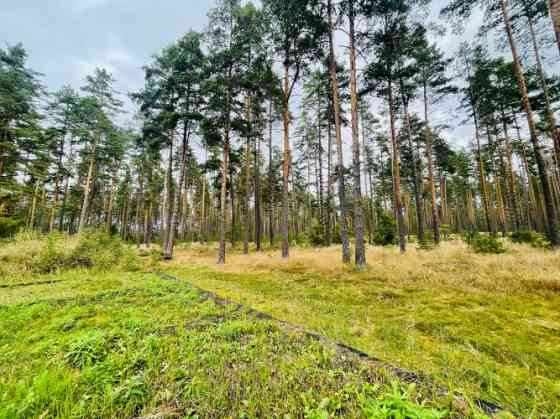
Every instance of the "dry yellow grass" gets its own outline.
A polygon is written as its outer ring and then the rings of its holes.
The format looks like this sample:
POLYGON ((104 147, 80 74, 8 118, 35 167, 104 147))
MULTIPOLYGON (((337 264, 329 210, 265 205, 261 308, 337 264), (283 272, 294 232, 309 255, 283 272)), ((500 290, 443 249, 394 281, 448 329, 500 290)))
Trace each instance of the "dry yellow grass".
POLYGON ((293 248, 289 260, 282 260, 277 250, 268 250, 244 255, 238 250, 229 250, 226 265, 218 267, 215 262, 217 251, 214 247, 194 244, 188 248, 178 248, 175 260, 170 265, 174 267, 181 267, 186 265, 211 266, 222 272, 239 274, 253 273, 281 272, 294 274, 303 273, 316 273, 325 278, 341 280, 363 278, 377 278, 389 283, 400 283, 410 281, 431 283, 435 286, 447 286, 456 287, 466 290, 481 290, 495 292, 509 292, 517 290, 539 290, 560 291, 560 252, 554 252, 533 248, 523 245, 507 244, 508 253, 499 255, 481 255, 470 251, 465 243, 459 241, 443 243, 439 248, 430 251, 418 250, 413 246, 402 256, 396 248, 369 247, 367 251, 368 269, 360 274, 341 262, 341 248, 336 246, 325 248, 293 248))

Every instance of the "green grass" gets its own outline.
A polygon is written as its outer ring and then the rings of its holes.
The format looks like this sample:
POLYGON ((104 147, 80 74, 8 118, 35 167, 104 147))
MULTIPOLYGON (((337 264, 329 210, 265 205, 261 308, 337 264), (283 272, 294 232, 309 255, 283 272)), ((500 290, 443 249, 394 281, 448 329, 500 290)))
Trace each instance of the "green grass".
MULTIPOLYGON (((164 281, 152 274, 79 270, 60 273, 57 283, 3 288, 0 304, 0 418, 126 418, 135 417, 238 418, 289 417, 326 418, 335 416, 381 418, 386 417, 433 418, 476 414, 474 409, 452 403, 452 398, 423 383, 416 386, 399 383, 391 372, 363 361, 352 355, 270 321, 261 320, 234 306, 218 304, 202 296, 184 283, 164 281)), ((51 276, 39 276, 32 280, 40 283, 51 276)))
MULTIPOLYGON (((230 258, 231 265, 221 269, 211 265, 186 263, 200 256, 185 255, 179 261, 164 267, 178 276, 203 288, 350 345, 397 366, 429 375, 438 383, 470 399, 482 399, 498 404, 522 417, 560 418, 560 295, 557 290, 558 283, 548 282, 543 288, 540 281, 526 276, 516 277, 513 270, 524 271, 523 258, 514 254, 485 257, 459 253, 464 251, 462 247, 451 251, 447 249, 399 258, 398 254, 385 251, 376 257, 384 262, 381 267, 375 264, 366 272, 360 273, 344 268, 331 268, 339 261, 327 260, 316 251, 296 250, 300 257, 283 264, 270 255, 244 257, 235 255, 230 258), (503 257, 520 260, 519 265, 503 266, 498 261, 503 257), (324 261, 324 269, 312 261, 324 261), (487 278, 479 284, 474 276, 487 278)), ((551 254, 547 260, 527 269, 560 272, 560 265, 555 264, 558 254, 551 254)), ((532 249, 529 257, 539 260, 544 253, 532 249)))

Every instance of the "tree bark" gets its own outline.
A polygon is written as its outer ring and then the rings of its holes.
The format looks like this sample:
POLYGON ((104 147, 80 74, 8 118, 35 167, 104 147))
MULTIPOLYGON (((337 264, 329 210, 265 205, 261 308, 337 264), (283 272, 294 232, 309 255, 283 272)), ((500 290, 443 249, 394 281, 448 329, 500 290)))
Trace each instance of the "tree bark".
POLYGON ((94 174, 96 162, 97 145, 100 139, 100 133, 97 133, 93 142, 87 176, 84 187, 84 194, 82 206, 78 228, 78 233, 82 233, 86 225, 89 208, 92 185, 94 174))
POLYGON ((248 256, 249 252, 250 228, 250 224, 251 216, 250 218, 251 175, 251 139, 252 135, 251 133, 252 129, 251 118, 251 100, 250 96, 247 96, 246 101, 246 117, 248 125, 248 134, 246 139, 245 160, 245 186, 243 208, 244 206, 244 225, 243 254, 248 256))
POLYGON ((181 149, 181 157, 179 173, 179 181, 176 188, 171 215, 168 234, 164 249, 164 260, 170 260, 173 258, 173 254, 176 234, 179 222, 180 206, 182 202, 184 188, 187 170, 187 157, 190 133, 188 126, 188 122, 185 122, 181 149))
POLYGON ((272 146, 273 112, 273 101, 271 97, 269 104, 269 135, 268 139, 269 157, 268 179, 269 207, 269 239, 271 248, 274 244, 274 204, 273 181, 273 150, 272 146))
POLYGON ((560 0, 548 0, 549 9, 552 22, 558 47, 560 53, 560 0))
POLYGON ((333 102, 335 125, 335 129, 337 156, 337 165, 336 170, 338 178, 338 188, 339 202, 341 211, 340 218, 340 236, 342 243, 342 255, 343 263, 351 264, 351 258, 348 234, 346 203, 345 191, 342 137, 340 107, 336 62, 336 57, 334 47, 333 22, 332 15, 332 0, 328 0, 329 30, 329 46, 330 52, 329 65, 329 69, 331 80, 331 85, 333 92, 333 102))
POLYGON ((290 124, 289 117, 289 93, 290 89, 289 82, 289 65, 287 61, 284 65, 284 83, 283 106, 284 147, 283 172, 282 210, 281 228, 282 232, 282 258, 286 260, 289 256, 289 181, 291 162, 291 155, 289 135, 290 124))
POLYGON ((393 183, 394 205, 394 210, 397 221, 398 232, 400 253, 406 253, 406 236, 403 209, 401 199, 401 187, 400 164, 400 150, 397 139, 395 121, 395 114, 392 82, 389 78, 388 85, 388 95, 390 119, 390 126, 393 155, 393 183))
POLYGON ((432 133, 430 127, 428 107, 429 108, 427 86, 425 82, 423 87, 424 105, 425 132, 426 148, 426 155, 428 167, 428 174, 430 187, 430 191, 432 215, 432 227, 434 235, 434 244, 439 245, 441 240, 440 233, 440 225, 439 214, 437 206, 437 200, 435 182, 433 159, 432 138, 432 133))
POLYGON ((549 125, 550 134, 553 140, 556 161, 560 163, 560 133, 557 128, 557 124, 556 117, 553 111, 552 106, 549 89, 547 84, 545 72, 543 67, 538 44, 535 33, 534 28, 533 20, 529 13, 527 15, 528 25, 530 34, 536 63, 542 90, 543 92, 545 103, 545 110, 549 125))
POLYGON ((364 233, 364 220, 361 191, 361 171, 360 150, 358 108, 356 58, 355 41, 355 19, 354 0, 350 0, 349 7, 349 29, 350 59, 351 99, 351 112, 353 163, 353 190, 354 212, 355 252, 355 263, 359 269, 366 267, 366 259, 364 233))
MULTIPOLYGON (((544 198, 547 226, 548 238, 554 248, 560 246, 560 239, 557 229, 557 222, 553 199, 552 192, 541 147, 538 136, 536 126, 534 121, 532 108, 529 99, 525 78, 513 34, 513 32, 507 9, 507 0, 501 0, 501 7, 502 15, 513 59, 515 73, 517 80, 519 89, 523 99, 523 105, 526 115, 532 144, 539 173, 540 181, 544 198)), ((558 7, 554 4, 556 11, 558 7)))

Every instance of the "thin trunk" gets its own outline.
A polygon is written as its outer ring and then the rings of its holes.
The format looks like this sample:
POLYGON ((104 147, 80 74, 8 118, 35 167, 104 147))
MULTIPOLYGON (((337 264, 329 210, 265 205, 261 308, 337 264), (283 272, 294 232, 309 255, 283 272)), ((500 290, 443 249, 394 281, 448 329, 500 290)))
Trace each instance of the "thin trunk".
POLYGON ((355 246, 355 262, 358 268, 363 268, 366 264, 366 259, 364 233, 364 220, 361 191, 361 173, 360 150, 358 111, 356 56, 355 45, 355 19, 354 0, 350 0, 349 9, 349 33, 350 55, 351 96, 351 115, 353 155, 353 184, 354 218, 355 246))
MULTIPOLYGON (((402 97, 406 130, 406 134, 408 141, 414 168, 412 172, 412 176, 416 215, 418 226, 418 241, 421 245, 425 243, 425 232, 424 227, 425 223, 424 218, 423 206, 421 194, 422 187, 421 182, 421 170, 419 158, 417 160, 412 140, 412 130, 408 106, 408 101, 403 92, 403 99, 402 97)), ((401 79, 401 89, 404 93, 404 84, 401 79)))
POLYGON ((284 148, 283 171, 282 211, 282 220, 281 224, 282 236, 282 258, 286 260, 289 256, 289 181, 291 161, 291 155, 289 135, 290 124, 289 117, 289 93, 290 89, 289 82, 289 65, 287 61, 284 65, 284 84, 283 107, 284 148))
POLYGON ((168 241, 168 238, 171 226, 171 214, 172 210, 171 206, 172 202, 172 188, 173 166, 173 155, 174 135, 174 131, 171 131, 170 136, 170 141, 168 157, 168 166, 166 172, 166 176, 164 196, 164 207, 162 223, 162 228, 163 232, 162 239, 162 244, 165 253, 165 248, 168 241))
POLYGON ((269 238, 271 248, 274 244, 274 204, 273 181, 273 150, 272 146, 273 112, 273 102, 270 98, 269 107, 269 135, 268 139, 269 157, 268 179, 269 207, 269 238))
MULTIPOLYGON (((553 247, 560 247, 560 239, 557 229, 557 222, 552 193, 548 176, 546 171, 546 167, 533 116, 532 108, 530 103, 524 74, 513 35, 513 32, 507 8, 507 0, 501 0, 501 7, 503 19, 508 38, 514 64, 514 68, 518 84, 519 89, 523 99, 523 106, 526 114, 531 140, 533 147, 544 198, 548 237, 553 247)), ((558 6, 554 5, 555 10, 557 11, 558 6)))
POLYGON ((91 193, 93 179, 96 162, 96 158, 97 146, 100 139, 100 134, 96 134, 92 147, 87 177, 85 182, 84 189, 84 194, 81 212, 79 222, 78 233, 82 233, 86 225, 89 208, 91 193))
POLYGON ((389 102, 390 124, 391 138, 393 153, 393 183, 394 205, 394 209, 397 222, 399 241, 399 245, 401 253, 406 253, 406 236, 403 209, 401 201, 401 187, 400 164, 400 152, 396 133, 395 120, 395 113, 392 83, 389 78, 388 85, 388 98, 389 102))
POLYGON ((428 99, 427 86, 425 82, 423 87, 424 103, 425 132, 426 148, 426 154, 428 166, 428 174, 429 180, 431 201, 432 217, 432 227, 434 235, 434 243, 438 246, 441 240, 440 233, 440 223, 437 205, 437 200, 435 183, 433 159, 432 140, 432 133, 430 127, 428 107, 429 106, 428 99))
POLYGON ((548 0, 549 9, 552 22, 558 47, 560 52, 560 0, 548 0))
POLYGON ((548 120, 550 133, 553 140, 556 160, 558 163, 560 160, 560 133, 557 128, 557 123, 555 115, 553 111, 552 106, 549 89, 547 84, 546 77, 541 58, 537 39, 535 33, 533 20, 530 14, 528 12, 527 16, 529 31, 531 38, 534 54, 542 90, 543 91, 546 116, 548 120))
POLYGON ((246 116, 249 132, 246 139, 245 160, 245 186, 243 208, 244 206, 244 225, 243 254, 248 255, 249 253, 250 227, 250 199, 251 193, 250 189, 251 181, 251 170, 250 166, 251 158, 251 132, 252 128, 251 119, 251 98, 247 95, 246 102, 246 116))
POLYGON ((183 136, 181 150, 181 158, 179 172, 179 181, 176 187, 172 210, 170 218, 169 229, 167 234, 167 238, 164 249, 164 259, 168 260, 172 259, 173 255, 176 234, 179 222, 180 205, 181 205, 183 198, 183 192, 185 183, 187 167, 187 157, 190 134, 187 121, 184 124, 183 136))
POLYGON ((256 143, 254 149, 254 197, 255 205, 254 203, 255 213, 255 235, 256 251, 262 251, 262 227, 261 204, 260 164, 261 146, 262 124, 262 120, 260 120, 259 129, 259 135, 255 136, 256 143))
POLYGON ((218 264, 225 264, 226 250, 226 245, 225 241, 226 239, 227 217, 227 186, 229 171, 229 128, 226 128, 224 134, 224 139, 222 165, 222 181, 220 199, 220 216, 219 223, 220 227, 219 234, 219 247, 218 264))
POLYGON ((333 24, 332 17, 332 0, 328 0, 329 28, 329 47, 330 51, 329 66, 331 81, 331 85, 333 92, 333 103, 335 123, 336 144, 337 152, 337 165, 336 170, 338 178, 338 191, 341 211, 340 218, 340 237, 342 242, 343 258, 343 263, 351 264, 351 259, 348 233, 345 192, 343 155, 341 121, 339 95, 335 53, 334 46, 333 24))

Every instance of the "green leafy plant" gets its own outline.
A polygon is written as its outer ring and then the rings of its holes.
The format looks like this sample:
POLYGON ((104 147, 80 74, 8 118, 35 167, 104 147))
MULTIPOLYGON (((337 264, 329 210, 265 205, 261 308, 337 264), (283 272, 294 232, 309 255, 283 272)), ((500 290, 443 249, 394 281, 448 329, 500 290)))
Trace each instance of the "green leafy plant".
POLYGON ((373 240, 374 244, 384 246, 395 244, 396 240, 396 223, 394 218, 385 212, 381 211, 378 211, 378 225, 376 230, 373 236, 373 240))
POLYGON ((475 253, 482 254, 502 254, 506 252, 506 250, 502 241, 495 237, 490 235, 485 235, 478 233, 470 233, 465 236, 465 239, 469 246, 475 253))
POLYGON ((519 230, 521 231, 513 232, 510 236, 512 242, 519 244, 527 244, 535 248, 550 248, 550 243, 543 235, 531 230, 519 230))
POLYGON ((69 350, 65 356, 65 360, 72 366, 78 368, 82 368, 88 365, 91 365, 101 360, 105 357, 106 353, 105 343, 106 343, 105 335, 99 332, 92 332, 83 336, 82 336, 71 344, 69 350))
POLYGON ((411 384, 403 393, 400 386, 397 382, 392 382, 391 391, 376 399, 370 397, 369 393, 363 393, 359 395, 359 400, 364 416, 369 419, 382 419, 386 418, 395 419, 438 419, 446 417, 448 415, 446 411, 438 411, 427 407, 423 405, 414 403, 410 400, 415 391, 415 385, 411 384))

